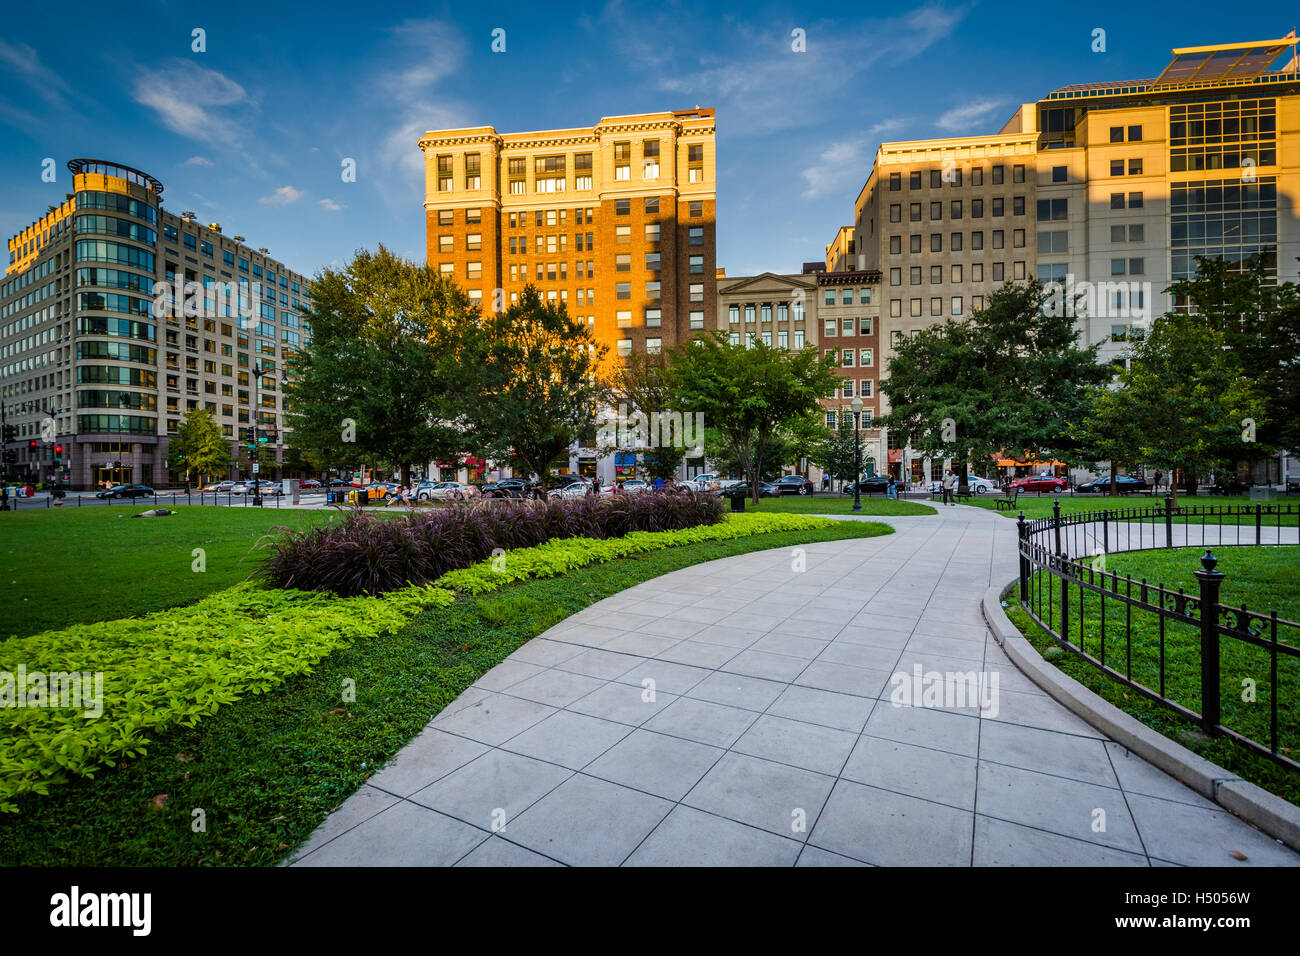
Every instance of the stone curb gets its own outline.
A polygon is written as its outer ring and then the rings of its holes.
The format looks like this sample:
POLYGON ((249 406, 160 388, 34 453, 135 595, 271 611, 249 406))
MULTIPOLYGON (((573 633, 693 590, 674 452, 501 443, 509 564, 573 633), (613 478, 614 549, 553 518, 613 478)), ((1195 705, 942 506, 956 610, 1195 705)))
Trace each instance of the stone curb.
POLYGON ((1010 620, 1000 603, 1004 587, 989 587, 982 602, 983 615, 997 642, 1021 671, 1058 702, 1105 735, 1214 802, 1293 849, 1300 850, 1300 807, 1233 775, 1137 720, 1046 661, 1010 620))

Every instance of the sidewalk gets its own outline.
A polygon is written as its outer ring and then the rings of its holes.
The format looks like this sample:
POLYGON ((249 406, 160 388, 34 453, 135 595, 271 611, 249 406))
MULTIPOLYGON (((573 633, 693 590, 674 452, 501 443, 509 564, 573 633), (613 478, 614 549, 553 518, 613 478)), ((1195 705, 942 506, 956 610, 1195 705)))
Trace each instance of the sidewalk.
POLYGON ((323 824, 295 857, 295 865, 1298 865, 1300 857, 1092 730, 1022 676, 989 636, 978 606, 986 588, 1015 577, 1015 522, 964 505, 933 516, 881 519, 897 528, 893 535, 748 554, 676 571, 601 601, 532 640, 463 694, 323 824), (996 712, 950 700, 935 706, 895 706, 891 674, 976 672, 997 683, 996 712))

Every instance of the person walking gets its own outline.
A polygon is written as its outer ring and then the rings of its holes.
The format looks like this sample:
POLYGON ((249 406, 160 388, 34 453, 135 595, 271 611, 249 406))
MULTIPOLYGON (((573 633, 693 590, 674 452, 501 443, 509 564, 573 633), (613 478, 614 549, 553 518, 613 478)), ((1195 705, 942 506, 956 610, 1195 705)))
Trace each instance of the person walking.
POLYGON ((1163 476, 1162 471, 1158 470, 1154 473, 1153 485, 1153 489, 1158 492, 1160 489, 1163 476))
POLYGON ((896 479, 891 475, 888 480, 886 491, 886 497, 890 499, 897 499, 897 490, 896 479))
POLYGON ((942 504, 955 506, 954 491, 956 484, 956 477, 949 468, 945 472, 942 482, 942 504))

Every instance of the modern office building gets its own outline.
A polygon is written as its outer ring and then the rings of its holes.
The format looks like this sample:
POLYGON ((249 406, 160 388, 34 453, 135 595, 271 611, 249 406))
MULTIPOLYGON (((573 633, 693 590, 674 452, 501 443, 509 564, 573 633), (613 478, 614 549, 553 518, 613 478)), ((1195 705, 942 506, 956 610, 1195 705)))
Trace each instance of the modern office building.
POLYGON ((428 131, 419 141, 426 167, 427 260, 489 309, 515 303, 526 284, 533 283, 548 301, 565 305, 569 314, 584 318, 614 357, 669 347, 715 325, 715 111, 699 109, 603 118, 592 128, 501 134, 491 127, 428 131))
MULTIPOLYGON (((880 270, 885 277, 886 320, 892 337, 978 308, 991 290, 1006 281, 1035 277, 1059 285, 1089 344, 1101 342, 1103 361, 1120 361, 1135 326, 1178 305, 1166 291, 1170 282, 1194 274, 1197 255, 1222 256, 1234 262, 1260 255, 1278 280, 1299 279, 1300 229, 1295 206, 1300 190, 1300 74, 1296 73, 1295 36, 1268 41, 1180 48, 1156 78, 1068 85, 1020 107, 997 134, 880 144, 873 168, 855 203, 852 266, 880 270), (1271 69, 1285 55, 1285 66, 1271 69)), ((828 269, 843 261, 842 240, 827 247, 828 269)))
MULTIPOLYGON (((17 433, 5 447, 9 477, 35 481, 58 480, 78 490, 107 482, 165 486, 179 480, 166 468, 169 440, 188 411, 211 409, 238 458, 250 424, 283 461, 283 379, 287 359, 311 333, 300 316, 308 293, 308 279, 237 237, 224 236, 220 224, 200 225, 189 211, 178 216, 162 208, 163 183, 141 170, 101 160, 75 159, 68 163, 74 190, 8 242, 9 264, 0 286, 0 400, 5 424, 17 433)), ((247 460, 232 466, 232 475, 249 473, 247 460)))

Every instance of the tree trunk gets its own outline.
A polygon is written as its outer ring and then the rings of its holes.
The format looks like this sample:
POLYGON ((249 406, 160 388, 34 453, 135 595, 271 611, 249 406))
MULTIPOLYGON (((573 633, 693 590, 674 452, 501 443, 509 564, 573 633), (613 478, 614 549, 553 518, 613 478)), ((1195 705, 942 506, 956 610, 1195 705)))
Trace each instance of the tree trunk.
POLYGON ((1110 480, 1109 495, 1113 497, 1117 494, 1117 467, 1116 462, 1112 460, 1109 468, 1110 480))

